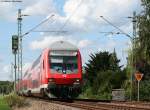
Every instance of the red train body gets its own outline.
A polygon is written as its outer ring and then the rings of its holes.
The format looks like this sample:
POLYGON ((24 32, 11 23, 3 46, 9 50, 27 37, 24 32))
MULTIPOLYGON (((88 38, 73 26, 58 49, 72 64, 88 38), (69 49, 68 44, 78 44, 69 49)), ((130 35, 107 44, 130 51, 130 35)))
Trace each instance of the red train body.
POLYGON ((38 58, 32 65, 25 73, 23 78, 18 83, 16 87, 16 88, 19 93, 23 93, 25 95, 29 95, 27 96, 34 95, 39 95, 43 96, 47 95, 50 97, 76 97, 80 92, 82 80, 82 69, 81 56, 80 52, 77 47, 67 42, 63 41, 59 41, 54 43, 50 46, 50 48, 44 50, 40 56, 38 58))

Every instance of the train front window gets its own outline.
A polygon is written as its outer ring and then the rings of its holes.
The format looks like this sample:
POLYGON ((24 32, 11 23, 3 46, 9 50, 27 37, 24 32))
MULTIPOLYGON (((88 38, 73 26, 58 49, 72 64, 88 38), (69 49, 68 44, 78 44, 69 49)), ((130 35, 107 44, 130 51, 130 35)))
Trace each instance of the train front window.
POLYGON ((51 73, 59 73, 62 74, 60 73, 66 74, 77 73, 78 71, 77 60, 77 56, 51 56, 50 59, 50 65, 51 73))

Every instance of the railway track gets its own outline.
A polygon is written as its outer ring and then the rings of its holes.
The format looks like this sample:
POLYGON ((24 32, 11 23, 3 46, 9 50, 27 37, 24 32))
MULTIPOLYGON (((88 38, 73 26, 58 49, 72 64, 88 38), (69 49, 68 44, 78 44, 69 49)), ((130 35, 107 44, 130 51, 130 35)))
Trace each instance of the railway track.
POLYGON ((140 105, 130 103, 130 104, 123 103, 117 102, 119 103, 114 102, 116 103, 108 102, 101 102, 103 101, 99 102, 86 102, 86 100, 84 101, 78 101, 80 100, 76 101, 76 100, 71 103, 65 102, 60 101, 62 102, 56 101, 51 101, 58 104, 67 105, 65 106, 70 106, 83 109, 90 110, 150 110, 150 106, 145 106, 138 104, 140 105))
MULTIPOLYGON (((85 99, 64 99, 66 100, 58 99, 40 99, 42 98, 38 99, 39 100, 40 100, 53 103, 61 105, 64 105, 77 108, 88 110, 150 110, 150 105, 148 104, 143 104, 142 102, 142 104, 134 102, 135 103, 129 102, 130 103, 126 102, 113 102, 105 100, 101 100, 85 99)), ((38 98, 34 98, 36 101, 37 99, 38 98)))

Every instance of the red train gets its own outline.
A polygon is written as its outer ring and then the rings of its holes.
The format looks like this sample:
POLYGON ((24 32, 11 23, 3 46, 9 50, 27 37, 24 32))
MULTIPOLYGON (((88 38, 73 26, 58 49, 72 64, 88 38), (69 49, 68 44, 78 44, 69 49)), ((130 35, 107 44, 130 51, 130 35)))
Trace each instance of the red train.
POLYGON ((16 88, 17 92, 29 96, 33 95, 48 96, 52 98, 57 97, 63 98, 61 97, 74 97, 78 96, 81 90, 82 76, 82 68, 81 55, 79 49, 75 46, 65 41, 57 41, 50 46, 50 48, 44 50, 42 53, 32 65, 25 73, 22 79, 17 83, 16 88))

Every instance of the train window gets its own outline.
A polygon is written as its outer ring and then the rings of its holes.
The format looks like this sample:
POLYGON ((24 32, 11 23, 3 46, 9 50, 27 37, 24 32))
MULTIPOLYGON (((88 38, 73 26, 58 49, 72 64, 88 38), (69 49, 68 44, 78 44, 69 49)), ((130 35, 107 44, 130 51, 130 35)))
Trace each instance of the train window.
POLYGON ((66 74, 77 73, 78 71, 77 60, 77 56, 51 56, 50 59, 51 59, 50 62, 51 73, 61 73, 59 74, 63 73, 66 74))
POLYGON ((31 73, 29 73, 28 76, 29 79, 31 77, 31 73))
POLYGON ((32 84, 33 88, 38 87, 38 81, 36 80, 32 80, 32 84))
POLYGON ((43 61, 43 70, 44 68, 44 59, 43 61))
POLYGON ((32 69, 37 65, 40 63, 41 54, 34 62, 32 65, 32 69))
POLYGON ((24 78, 28 73, 28 71, 26 71, 24 75, 24 78))

